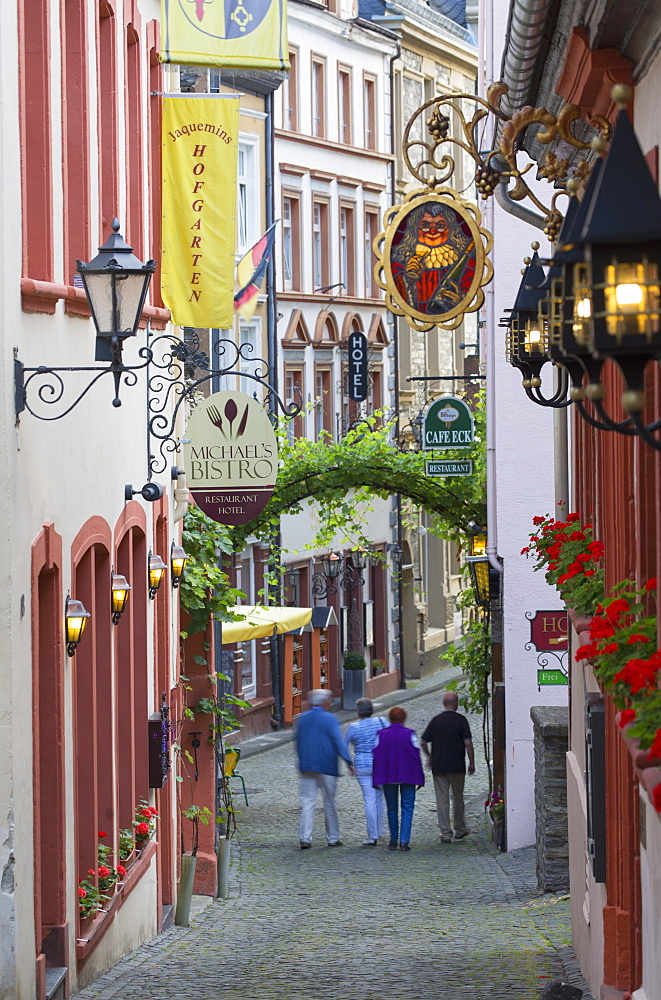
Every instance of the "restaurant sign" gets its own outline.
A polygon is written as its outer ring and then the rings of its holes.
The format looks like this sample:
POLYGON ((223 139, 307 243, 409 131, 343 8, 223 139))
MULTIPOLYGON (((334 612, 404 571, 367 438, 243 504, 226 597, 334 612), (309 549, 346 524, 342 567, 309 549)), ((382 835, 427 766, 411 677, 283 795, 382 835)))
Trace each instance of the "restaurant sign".
POLYGON ((276 484, 278 465, 277 443, 273 427, 265 407, 248 395, 240 392, 221 391, 199 402, 189 420, 186 431, 188 439, 185 444, 185 468, 188 487, 196 504, 211 518, 221 524, 238 525, 248 523, 262 511, 272 494, 276 484))
POLYGON ((472 412, 467 403, 461 398, 452 396, 445 396, 436 399, 430 404, 424 416, 423 429, 423 450, 464 449, 472 447, 474 440, 474 425, 472 412))

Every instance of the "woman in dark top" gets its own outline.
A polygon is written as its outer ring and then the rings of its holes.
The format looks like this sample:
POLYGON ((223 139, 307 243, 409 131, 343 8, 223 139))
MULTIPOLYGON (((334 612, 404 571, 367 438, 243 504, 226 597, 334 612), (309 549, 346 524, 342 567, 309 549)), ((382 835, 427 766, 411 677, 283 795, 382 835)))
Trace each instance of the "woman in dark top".
POLYGON ((373 758, 373 786, 382 787, 385 796, 390 834, 389 850, 396 850, 398 845, 402 851, 410 851, 410 838, 415 801, 416 789, 422 787, 425 781, 418 742, 414 730, 406 728, 403 724, 408 716, 402 707, 393 707, 389 713, 390 726, 380 731, 373 758), (399 816, 401 799, 401 821, 399 816))

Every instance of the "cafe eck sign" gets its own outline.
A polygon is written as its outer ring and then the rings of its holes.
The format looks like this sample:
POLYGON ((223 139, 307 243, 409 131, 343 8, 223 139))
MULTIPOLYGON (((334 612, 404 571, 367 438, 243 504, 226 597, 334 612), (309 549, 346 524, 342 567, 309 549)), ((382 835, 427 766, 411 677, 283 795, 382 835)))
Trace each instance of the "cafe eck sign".
POLYGON ((272 424, 264 407, 252 397, 240 392, 221 391, 199 402, 190 418, 186 429, 185 466, 188 487, 196 504, 206 514, 218 523, 236 526, 249 522, 263 510, 275 488, 278 468, 277 442, 272 424))

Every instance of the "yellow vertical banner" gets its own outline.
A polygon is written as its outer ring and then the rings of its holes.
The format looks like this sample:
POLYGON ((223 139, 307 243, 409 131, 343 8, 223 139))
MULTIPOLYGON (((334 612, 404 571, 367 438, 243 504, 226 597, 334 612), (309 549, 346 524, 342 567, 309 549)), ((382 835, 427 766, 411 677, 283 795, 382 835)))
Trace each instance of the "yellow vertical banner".
POLYGON ((161 62, 230 68, 251 68, 285 70, 290 69, 287 36, 287 0, 161 0, 162 45, 160 55, 161 62))
POLYGON ((182 97, 165 95, 162 109, 162 242, 161 293, 176 325, 212 328, 230 328, 233 323, 234 262, 236 218, 236 190, 239 120, 239 97, 232 95, 182 97))

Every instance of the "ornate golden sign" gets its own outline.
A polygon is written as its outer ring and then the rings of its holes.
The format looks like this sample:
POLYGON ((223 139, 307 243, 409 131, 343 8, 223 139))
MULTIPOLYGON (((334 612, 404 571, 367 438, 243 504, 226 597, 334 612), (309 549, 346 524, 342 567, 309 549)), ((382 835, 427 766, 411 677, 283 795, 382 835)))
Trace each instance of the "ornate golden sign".
MULTIPOLYGON (((588 152, 595 144, 577 139, 571 128, 580 116, 580 107, 567 104, 557 116, 538 108, 526 107, 508 116, 499 105, 508 88, 502 81, 490 86, 485 100, 473 94, 439 94, 418 108, 407 124, 401 144, 407 169, 425 186, 409 194, 403 204, 391 207, 385 214, 385 231, 374 240, 376 282, 387 291, 386 304, 397 315, 405 315, 412 328, 424 331, 436 326, 452 330, 460 324, 464 313, 478 310, 484 299, 483 286, 492 279, 492 266, 487 256, 492 244, 492 236, 480 226, 481 216, 475 205, 463 199, 455 189, 441 186, 454 174, 455 162, 448 150, 458 151, 464 159, 475 163, 475 184, 483 201, 492 195, 498 183, 515 184, 506 194, 512 202, 529 198, 543 215, 544 229, 550 241, 555 241, 563 218, 556 204, 559 194, 568 195, 565 186, 571 169, 576 183, 585 183, 591 169, 584 159, 573 165, 550 150, 538 173, 559 187, 546 207, 524 179, 532 164, 520 167, 517 158, 523 134, 529 127, 537 128, 536 141, 546 145, 560 139, 568 147, 588 152), (496 132, 493 148, 482 150, 479 127, 489 115, 495 120, 496 132), (455 119, 456 133, 451 135, 451 119, 455 119)), ((590 123, 603 142, 611 136, 608 120, 596 117, 590 123)))
POLYGON ((399 315, 406 315, 410 324, 416 329, 429 330, 435 325, 447 329, 454 329, 461 323, 464 313, 477 310, 484 300, 482 287, 492 278, 492 266, 487 256, 492 244, 491 234, 480 227, 480 214, 476 206, 461 199, 453 189, 442 188, 437 190, 414 191, 409 195, 403 205, 392 207, 385 216, 386 231, 377 238, 377 254, 376 281, 387 293, 386 302, 389 309, 399 315))

